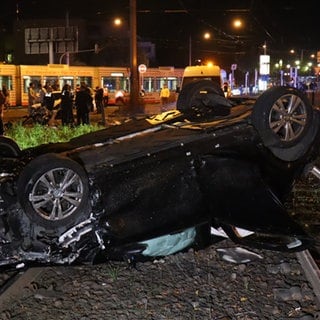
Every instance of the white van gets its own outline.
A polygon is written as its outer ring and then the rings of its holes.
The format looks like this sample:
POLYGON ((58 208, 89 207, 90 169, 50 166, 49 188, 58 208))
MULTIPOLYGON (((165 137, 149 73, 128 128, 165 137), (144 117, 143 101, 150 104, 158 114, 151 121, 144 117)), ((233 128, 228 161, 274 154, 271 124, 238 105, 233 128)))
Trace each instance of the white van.
POLYGON ((184 71, 181 86, 182 89, 186 84, 198 80, 210 80, 218 84, 222 87, 224 82, 224 78, 225 72, 224 70, 220 69, 220 67, 216 65, 212 65, 208 66, 202 65, 204 66, 190 66, 186 67, 184 71))

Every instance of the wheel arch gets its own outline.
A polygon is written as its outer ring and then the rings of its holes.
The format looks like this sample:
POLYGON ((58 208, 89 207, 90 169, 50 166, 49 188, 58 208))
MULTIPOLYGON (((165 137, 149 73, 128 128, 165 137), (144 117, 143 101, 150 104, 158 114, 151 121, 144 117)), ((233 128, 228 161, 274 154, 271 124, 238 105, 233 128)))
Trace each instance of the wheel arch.
MULTIPOLYGON (((89 179, 87 173, 82 165, 72 159, 62 155, 54 153, 48 153, 39 156, 29 162, 22 171, 17 181, 18 200, 25 213, 33 223, 43 227, 54 230, 63 227, 67 228, 87 218, 91 212, 90 196, 89 179), (36 187, 48 172, 53 176, 55 170, 67 170, 67 174, 71 175, 71 179, 75 179, 74 189, 70 190, 71 197, 74 197, 70 203, 74 202, 76 204, 73 212, 65 217, 53 219, 49 216, 47 217, 42 214, 41 210, 46 213, 41 204, 32 198, 42 196, 47 198, 49 191, 44 187, 43 195, 36 187), (81 185, 77 188, 76 183, 81 185), (72 195, 77 193, 77 196, 72 195)), ((48 178, 47 184, 54 182, 48 178)), ((63 177, 67 182, 67 177, 63 177)))
POLYGON ((269 89, 259 96, 255 103, 251 117, 252 124, 258 132, 264 145, 278 158, 285 161, 295 161, 302 157, 307 153, 315 138, 319 129, 319 117, 314 115, 314 110, 307 96, 296 88, 280 86, 282 87, 274 87, 269 89), (273 119, 274 114, 276 115, 273 119))

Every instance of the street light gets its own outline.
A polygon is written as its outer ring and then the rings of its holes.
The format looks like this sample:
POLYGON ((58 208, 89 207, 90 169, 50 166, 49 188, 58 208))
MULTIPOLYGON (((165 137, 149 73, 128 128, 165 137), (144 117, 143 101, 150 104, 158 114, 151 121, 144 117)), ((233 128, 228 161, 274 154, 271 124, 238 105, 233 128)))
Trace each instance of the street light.
POLYGON ((237 29, 242 28, 243 24, 241 19, 235 19, 233 22, 233 27, 237 29))
POLYGON ((209 32, 205 32, 203 37, 205 37, 203 38, 207 40, 211 38, 211 34, 209 32))
POLYGON ((122 24, 122 19, 120 18, 115 18, 114 21, 114 25, 117 26, 121 26, 122 24))

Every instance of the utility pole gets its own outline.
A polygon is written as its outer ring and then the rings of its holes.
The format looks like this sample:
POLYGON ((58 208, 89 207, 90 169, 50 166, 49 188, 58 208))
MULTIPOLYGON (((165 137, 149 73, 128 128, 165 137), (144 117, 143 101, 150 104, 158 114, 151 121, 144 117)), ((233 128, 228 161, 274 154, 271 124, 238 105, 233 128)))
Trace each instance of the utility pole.
POLYGON ((192 64, 192 37, 190 33, 189 38, 189 66, 193 65, 192 64))
MULTIPOLYGON (((69 13, 67 10, 66 15, 66 32, 68 31, 69 25, 69 13)), ((69 65, 70 63, 70 56, 67 48, 66 55, 66 64, 69 65)))
POLYGON ((130 61, 131 59, 130 68, 130 112, 138 112, 140 108, 139 89, 139 77, 137 63, 137 31, 136 4, 136 0, 130 0, 130 61))

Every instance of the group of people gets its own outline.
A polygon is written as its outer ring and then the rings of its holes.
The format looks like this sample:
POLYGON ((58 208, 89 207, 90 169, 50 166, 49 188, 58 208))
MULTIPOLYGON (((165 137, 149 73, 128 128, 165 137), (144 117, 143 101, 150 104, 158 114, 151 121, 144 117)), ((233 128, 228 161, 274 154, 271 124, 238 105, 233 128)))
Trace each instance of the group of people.
MULTIPOLYGON (((62 125, 90 125, 90 119, 89 114, 94 110, 94 100, 95 102, 97 113, 101 113, 103 107, 108 104, 108 93, 102 88, 97 87, 93 96, 90 89, 84 82, 76 86, 75 95, 69 83, 64 85, 61 91, 61 96, 60 109, 62 125), (76 110, 76 123, 74 117, 73 110, 74 106, 76 110)), ((31 114, 32 106, 37 103, 41 103, 41 107, 45 107, 49 112, 51 119, 55 117, 54 109, 55 97, 53 93, 53 87, 47 84, 42 87, 41 85, 39 92, 36 92, 34 83, 30 83, 28 94, 29 100, 29 105, 28 109, 29 115, 31 114)))
MULTIPOLYGON (((40 108, 45 108, 47 115, 49 124, 54 120, 55 116, 54 110, 56 97, 55 98, 54 90, 55 88, 49 84, 43 86, 39 84, 39 92, 36 91, 34 83, 30 83, 29 87, 28 96, 29 103, 28 106, 28 112, 31 117, 33 110, 33 106, 38 103, 40 104, 40 108)), ((61 91, 61 101, 60 105, 62 125, 74 125, 73 106, 73 100, 74 98, 73 93, 69 84, 65 84, 61 91)))
MULTIPOLYGON (((75 94, 69 84, 64 85, 61 91, 61 101, 60 105, 61 121, 63 126, 84 125, 90 125, 90 119, 89 114, 93 111, 95 103, 97 113, 102 113, 103 108, 108 105, 108 88, 96 87, 94 93, 90 89, 85 83, 82 83, 77 86, 75 94), (76 110, 76 122, 73 112, 74 106, 76 110)), ((49 122, 55 118, 56 114, 54 113, 55 101, 55 96, 54 92, 57 88, 47 84, 43 86, 40 85, 40 90, 36 90, 36 86, 34 82, 31 82, 28 89, 28 112, 31 116, 33 106, 38 103, 47 109, 50 118, 49 122)), ((0 93, 0 135, 3 135, 3 111, 9 100, 9 92, 4 84, 0 93)), ((162 108, 165 108, 169 101, 170 91, 166 83, 165 83, 161 89, 160 96, 162 108)))

